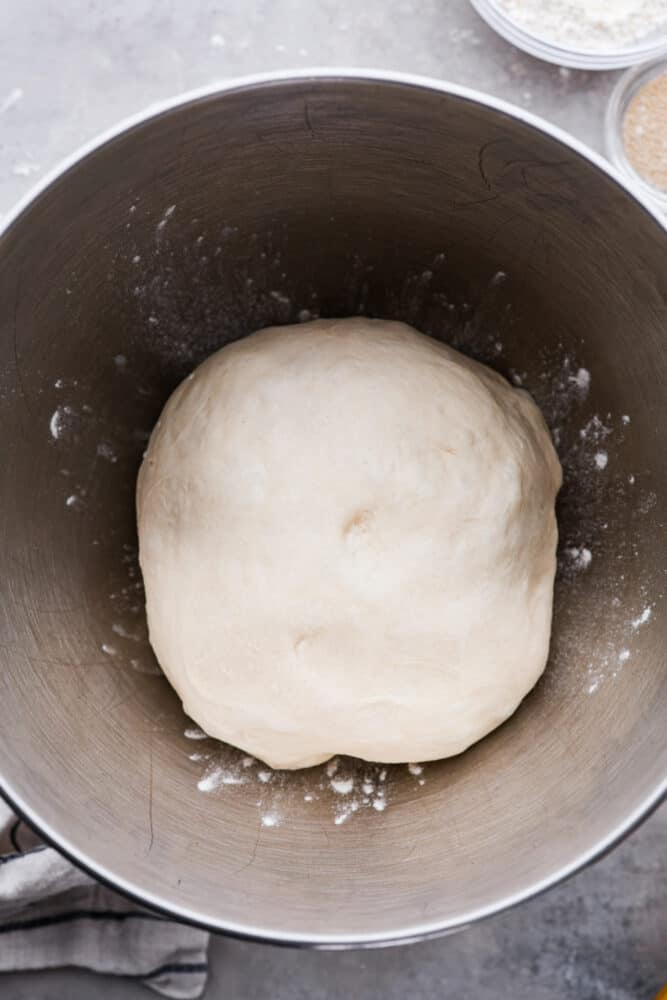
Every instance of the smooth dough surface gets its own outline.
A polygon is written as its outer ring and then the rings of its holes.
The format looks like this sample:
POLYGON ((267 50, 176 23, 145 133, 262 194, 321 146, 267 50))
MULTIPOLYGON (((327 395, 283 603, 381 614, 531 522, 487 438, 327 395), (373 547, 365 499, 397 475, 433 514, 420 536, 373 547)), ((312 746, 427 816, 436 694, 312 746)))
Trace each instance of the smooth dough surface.
POLYGON ((190 716, 210 735, 234 744, 277 768, 306 767, 342 753, 382 762, 422 761, 457 754, 504 721, 540 677, 548 657, 557 535, 554 501, 561 482, 560 466, 543 418, 529 396, 486 367, 401 323, 353 318, 262 330, 215 353, 175 390, 153 432, 137 485, 138 526, 151 644, 190 716))

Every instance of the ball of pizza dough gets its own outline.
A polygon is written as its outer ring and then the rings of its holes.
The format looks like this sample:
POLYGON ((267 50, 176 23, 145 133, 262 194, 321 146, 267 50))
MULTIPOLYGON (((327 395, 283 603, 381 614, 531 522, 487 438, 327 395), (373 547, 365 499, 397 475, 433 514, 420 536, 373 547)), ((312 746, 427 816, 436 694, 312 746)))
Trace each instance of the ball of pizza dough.
POLYGON ((210 735, 237 746, 277 768, 305 768, 342 753, 380 762, 424 761, 459 753, 508 718, 540 676, 548 657, 557 535, 554 504, 562 472, 544 420, 532 399, 490 369, 401 323, 354 318, 265 329, 221 349, 193 372, 172 394, 152 435, 139 476, 137 494, 139 542, 151 643, 163 670, 183 701, 185 711, 210 735))

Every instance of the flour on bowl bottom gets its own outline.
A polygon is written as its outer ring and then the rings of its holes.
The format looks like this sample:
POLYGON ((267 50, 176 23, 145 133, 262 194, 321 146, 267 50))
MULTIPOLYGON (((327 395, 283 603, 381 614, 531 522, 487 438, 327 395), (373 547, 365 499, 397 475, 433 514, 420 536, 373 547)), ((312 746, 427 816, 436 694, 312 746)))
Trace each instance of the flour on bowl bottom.
MULTIPOLYGON (((205 750, 187 754, 188 759, 203 766, 196 785, 199 791, 207 793, 233 792, 232 786, 254 786, 258 794, 257 805, 263 827, 277 827, 288 817, 294 815, 300 803, 324 802, 328 804, 333 825, 339 827, 356 814, 366 811, 381 813, 390 805, 392 783, 407 772, 415 781, 415 791, 426 784, 424 765, 418 764, 384 766, 337 756, 325 764, 299 772, 274 771, 261 762, 233 748, 210 739, 205 750)), ((209 739, 196 727, 189 727, 184 732, 185 737, 192 740, 209 739)))

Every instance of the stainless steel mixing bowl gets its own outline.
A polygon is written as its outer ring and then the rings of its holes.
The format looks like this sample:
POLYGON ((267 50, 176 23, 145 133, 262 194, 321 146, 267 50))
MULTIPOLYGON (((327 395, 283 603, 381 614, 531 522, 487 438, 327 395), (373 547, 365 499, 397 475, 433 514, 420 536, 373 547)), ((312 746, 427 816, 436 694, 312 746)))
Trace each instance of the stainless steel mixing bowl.
POLYGON ((147 903, 213 928, 275 941, 335 946, 405 940, 459 927, 538 892, 603 852, 659 802, 667 780, 666 566, 667 454, 667 235, 661 223, 595 156, 543 122, 471 92, 416 78, 343 73, 253 79, 185 97, 132 120, 95 143, 49 178, 6 223, 0 242, 0 396, 2 573, 0 579, 0 766, 5 794, 44 834, 91 871, 147 903), (324 770, 260 780, 233 753, 183 735, 189 724, 146 646, 136 562, 134 482, 146 437, 169 393, 192 366, 222 344, 269 323, 358 312, 403 319, 488 361, 533 391, 554 428, 567 473, 559 507, 562 569, 557 587, 552 658, 543 680, 508 723, 466 753, 411 774, 404 766, 387 769, 383 807, 345 811, 324 770))

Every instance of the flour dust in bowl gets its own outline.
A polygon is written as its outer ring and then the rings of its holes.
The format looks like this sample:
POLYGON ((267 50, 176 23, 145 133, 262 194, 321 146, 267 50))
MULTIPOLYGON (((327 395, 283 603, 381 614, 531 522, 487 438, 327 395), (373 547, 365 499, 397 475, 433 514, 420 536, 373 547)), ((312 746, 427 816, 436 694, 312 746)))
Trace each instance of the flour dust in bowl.
POLYGON ((633 826, 663 795, 667 776, 664 576, 667 426, 664 415, 667 236, 661 223, 592 155, 536 120, 472 93, 423 80, 363 74, 255 79, 187 97, 123 125, 53 176, 6 222, 0 241, 0 399, 3 571, 1 579, 0 766, 5 795, 62 849, 97 874, 152 905, 207 926, 269 940, 333 947, 403 940, 453 929, 531 895, 584 864, 633 826), (461 755, 437 762, 382 766, 340 758, 306 771, 274 772, 249 756, 211 740, 183 715, 178 699, 159 671, 147 641, 134 512, 134 482, 150 432, 171 392, 195 366, 224 344, 271 325, 355 315, 401 320, 487 364, 532 394, 548 421, 565 474, 558 505, 560 541, 550 661, 540 682, 508 722, 461 755))

